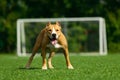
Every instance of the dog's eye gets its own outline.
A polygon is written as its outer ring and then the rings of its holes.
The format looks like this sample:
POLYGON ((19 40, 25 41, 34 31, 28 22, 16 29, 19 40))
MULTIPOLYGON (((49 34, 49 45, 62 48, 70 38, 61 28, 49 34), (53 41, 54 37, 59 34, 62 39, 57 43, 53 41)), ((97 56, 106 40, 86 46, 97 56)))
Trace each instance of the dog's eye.
POLYGON ((51 32, 53 30, 49 29, 51 30, 47 30, 51 32))
POLYGON ((56 31, 59 31, 57 28, 56 31))

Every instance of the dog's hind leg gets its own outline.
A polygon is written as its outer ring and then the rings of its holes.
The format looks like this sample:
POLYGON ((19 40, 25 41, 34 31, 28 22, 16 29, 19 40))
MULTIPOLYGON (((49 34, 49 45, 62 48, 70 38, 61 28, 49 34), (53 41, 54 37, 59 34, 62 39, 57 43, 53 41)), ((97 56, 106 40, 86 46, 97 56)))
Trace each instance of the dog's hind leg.
POLYGON ((35 44, 33 48, 32 54, 29 59, 26 65, 26 68, 29 68, 31 63, 33 59, 33 58, 40 47, 41 45, 42 40, 44 35, 44 31, 42 30, 39 34, 36 40, 35 44))
POLYGON ((35 44, 33 49, 32 54, 29 59, 26 65, 26 68, 29 68, 31 63, 32 63, 33 58, 40 47, 40 40, 37 40, 35 44))
POLYGON ((55 52, 51 52, 49 55, 48 60, 48 67, 51 69, 55 68, 52 66, 52 61, 51 63, 52 59, 53 55, 54 57, 55 52))

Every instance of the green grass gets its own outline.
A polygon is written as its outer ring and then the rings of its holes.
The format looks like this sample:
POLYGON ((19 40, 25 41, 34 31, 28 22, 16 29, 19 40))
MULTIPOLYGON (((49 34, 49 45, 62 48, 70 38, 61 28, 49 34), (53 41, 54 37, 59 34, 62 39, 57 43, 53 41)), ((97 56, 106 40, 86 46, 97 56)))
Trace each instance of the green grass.
POLYGON ((2 55, 4 54, 0 55, 0 80, 120 80, 120 55, 118 54, 114 55, 102 56, 82 56, 78 55, 70 56, 71 61, 75 69, 73 70, 69 70, 66 68, 64 56, 62 55, 58 56, 56 55, 53 59, 53 64, 55 68, 56 69, 41 70, 41 57, 35 57, 33 62, 31 66, 31 69, 25 69, 24 66, 26 63, 28 59, 28 57, 20 57, 9 55, 2 55))

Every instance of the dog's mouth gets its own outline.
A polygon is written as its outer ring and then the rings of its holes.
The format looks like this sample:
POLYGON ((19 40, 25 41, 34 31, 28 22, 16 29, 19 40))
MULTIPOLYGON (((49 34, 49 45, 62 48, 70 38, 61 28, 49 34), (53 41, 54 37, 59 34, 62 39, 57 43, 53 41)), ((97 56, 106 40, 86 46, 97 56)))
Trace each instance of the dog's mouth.
POLYGON ((56 38, 52 38, 52 40, 50 37, 50 41, 52 45, 55 45, 57 43, 57 39, 56 38))

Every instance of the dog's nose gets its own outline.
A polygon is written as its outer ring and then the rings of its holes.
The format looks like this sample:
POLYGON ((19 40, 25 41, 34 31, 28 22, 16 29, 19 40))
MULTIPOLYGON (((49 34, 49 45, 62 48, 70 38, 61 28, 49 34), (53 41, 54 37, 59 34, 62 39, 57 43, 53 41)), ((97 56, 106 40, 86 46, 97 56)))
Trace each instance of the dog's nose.
POLYGON ((54 32, 52 35, 55 39, 56 35, 54 32))

